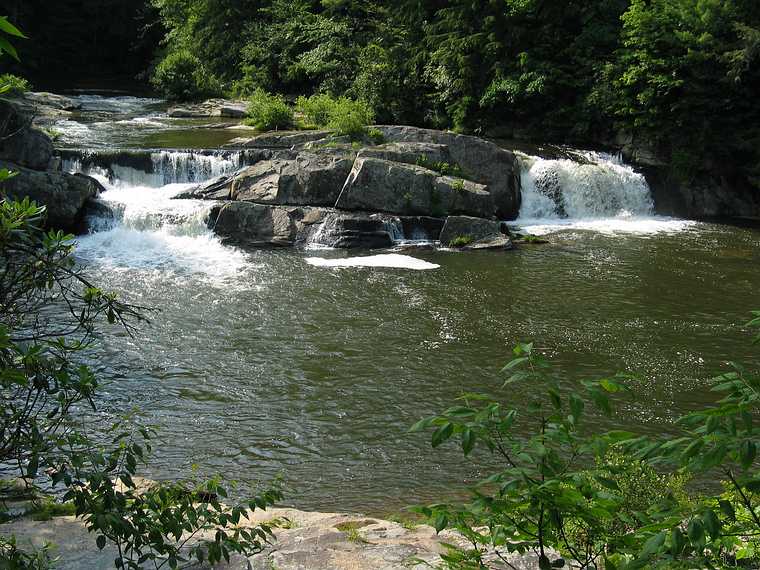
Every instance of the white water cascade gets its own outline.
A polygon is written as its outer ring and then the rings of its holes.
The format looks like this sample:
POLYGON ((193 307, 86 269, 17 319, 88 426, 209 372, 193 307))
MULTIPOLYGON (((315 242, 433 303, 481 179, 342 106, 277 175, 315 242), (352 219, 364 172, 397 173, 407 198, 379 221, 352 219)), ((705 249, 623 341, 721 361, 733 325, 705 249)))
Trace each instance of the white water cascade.
POLYGON ((620 157, 604 153, 586 151, 573 153, 573 158, 547 159, 518 153, 521 166, 521 181, 522 203, 517 225, 529 233, 540 235, 567 228, 592 230, 608 233, 653 233, 679 231, 690 225, 687 221, 655 216, 653 199, 645 177, 623 162, 620 157))
POLYGON ((112 183, 117 182, 123 185, 145 186, 157 188, 176 183, 198 183, 231 173, 248 164, 248 155, 244 152, 231 152, 209 153, 186 151, 154 151, 132 152, 72 153, 64 158, 63 169, 70 172, 76 172, 96 176, 106 176, 112 183))
POLYGON ((98 259, 100 264, 111 265, 115 270, 131 268, 200 274, 214 278, 224 278, 236 275, 246 264, 246 254, 235 248, 224 246, 208 227, 206 222, 213 203, 201 200, 173 199, 177 194, 197 185, 192 179, 204 172, 202 180, 233 171, 236 167, 230 158, 188 153, 159 152, 151 155, 156 172, 147 172, 138 168, 113 164, 101 166, 68 159, 64 167, 71 172, 81 172, 97 179, 106 189, 98 198, 99 207, 89 216, 90 234, 79 239, 78 254, 86 259, 98 259), (162 185, 161 180, 170 180, 162 185))

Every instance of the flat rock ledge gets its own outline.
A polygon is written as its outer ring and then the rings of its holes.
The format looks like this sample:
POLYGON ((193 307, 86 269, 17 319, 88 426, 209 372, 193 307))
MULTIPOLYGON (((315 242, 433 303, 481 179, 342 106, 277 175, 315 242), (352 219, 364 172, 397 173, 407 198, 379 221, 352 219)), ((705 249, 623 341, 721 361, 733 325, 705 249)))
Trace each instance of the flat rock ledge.
MULTIPOLYGON (((273 526, 277 540, 262 552, 249 558, 238 556, 232 558, 229 564, 216 565, 217 569, 242 570, 424 570, 441 564, 440 554, 446 552, 443 543, 464 545, 460 536, 447 530, 438 535, 432 527, 425 525, 405 525, 381 519, 354 514, 307 512, 288 508, 280 508, 255 512, 250 524, 268 523, 273 526)), ((22 519, 0 526, 0 534, 14 534, 21 544, 33 544, 38 547, 47 542, 56 544, 55 554, 60 557, 56 567, 60 570, 112 570, 116 551, 110 545, 100 552, 95 545, 95 537, 87 532, 82 522, 72 517, 58 517, 48 521, 35 521, 22 519)), ((514 568, 527 570, 539 568, 536 557, 531 554, 522 555, 514 554, 508 558, 514 568)), ((193 566, 194 570, 203 570, 210 567, 206 564, 193 566)))

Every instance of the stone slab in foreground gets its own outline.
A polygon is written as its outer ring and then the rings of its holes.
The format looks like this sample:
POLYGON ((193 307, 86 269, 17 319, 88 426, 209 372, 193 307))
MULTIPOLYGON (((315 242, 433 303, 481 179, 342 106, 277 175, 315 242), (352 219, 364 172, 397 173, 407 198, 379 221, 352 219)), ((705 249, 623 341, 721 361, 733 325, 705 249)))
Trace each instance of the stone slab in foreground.
MULTIPOLYGON (((239 556, 232 558, 230 564, 219 565, 215 568, 234 570, 336 570, 423 570, 440 563, 440 554, 445 552, 442 542, 457 543, 462 539, 449 530, 437 535, 432 527, 425 525, 408 528, 397 523, 375 518, 352 514, 306 512, 293 509, 271 509, 267 511, 256 511, 250 524, 269 523, 273 525, 277 540, 263 552, 250 558, 239 556)), ((82 523, 72 517, 59 517, 50 521, 40 522, 24 519, 0 526, 0 534, 15 534, 22 544, 32 543, 39 546, 48 541, 57 544, 56 553, 60 558, 56 566, 60 570, 107 570, 112 568, 116 550, 109 546, 100 552, 95 545, 95 537, 89 534, 82 523)), ((525 570, 539 568, 535 556, 512 555, 508 558, 515 568, 525 570)), ((195 565, 196 570, 208 569, 208 565, 195 565)))

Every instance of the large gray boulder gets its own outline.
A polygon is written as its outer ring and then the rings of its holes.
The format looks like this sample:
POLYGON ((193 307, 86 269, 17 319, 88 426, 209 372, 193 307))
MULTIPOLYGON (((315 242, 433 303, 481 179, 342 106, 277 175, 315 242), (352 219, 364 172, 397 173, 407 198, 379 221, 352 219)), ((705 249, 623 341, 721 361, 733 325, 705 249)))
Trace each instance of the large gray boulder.
POLYGON ((208 219, 208 226, 224 239, 245 245, 257 247, 278 246, 291 246, 304 243, 317 231, 329 212, 325 208, 293 207, 276 205, 258 204, 248 202, 229 201, 214 205, 208 219))
POLYGON ((520 204, 519 165, 514 154, 489 141, 476 137, 429 129, 405 126, 376 126, 384 135, 386 141, 394 143, 402 142, 431 143, 447 146, 452 161, 462 168, 467 177, 486 185, 493 196, 496 208, 496 215, 502 219, 515 219, 519 212, 520 204))
POLYGON ((440 234, 440 241, 442 245, 448 245, 457 238, 468 238, 471 242, 477 242, 481 240, 488 240, 502 237, 500 222, 467 216, 448 216, 440 234))
POLYGON ((209 226, 220 236, 236 242, 254 246, 290 246, 295 243, 297 236, 297 228, 291 208, 281 207, 243 202, 228 202, 214 207, 209 216, 209 226))
POLYGON ((29 168, 37 170, 44 170, 50 165, 54 151, 52 141, 45 133, 31 127, 31 117, 27 116, 22 108, 7 100, 0 100, 0 160, 5 160, 29 168))
POLYGON ((439 217, 454 214, 465 214, 482 217, 491 217, 494 213, 493 199, 487 187, 467 180, 441 176, 431 170, 417 166, 368 157, 357 159, 334 206, 339 209, 352 210, 366 210, 408 215, 417 215, 439 217))
POLYGON ((11 199, 20 200, 27 196, 39 205, 44 205, 47 209, 46 223, 48 227, 78 233, 84 230, 85 205, 91 198, 95 198, 103 188, 95 179, 85 176, 53 171, 37 171, 6 162, 0 162, 0 168, 5 168, 19 173, 0 184, 0 194, 11 199))
POLYGON ((168 116, 175 118, 202 118, 213 117, 242 118, 246 116, 248 104, 246 101, 238 100, 210 99, 200 103, 179 105, 170 107, 167 111, 168 116))
POLYGON ((320 153, 290 153, 286 151, 270 155, 269 159, 262 160, 229 176, 217 178, 202 186, 176 197, 181 198, 224 199, 253 202, 265 204, 331 206, 335 203, 353 163, 353 157, 338 154, 320 153))

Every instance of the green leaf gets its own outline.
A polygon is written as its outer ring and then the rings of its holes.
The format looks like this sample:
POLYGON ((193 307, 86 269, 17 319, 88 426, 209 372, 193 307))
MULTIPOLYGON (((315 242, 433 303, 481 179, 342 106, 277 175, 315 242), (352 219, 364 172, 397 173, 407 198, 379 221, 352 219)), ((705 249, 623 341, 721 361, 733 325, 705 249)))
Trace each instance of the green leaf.
POLYGON ((732 521, 736 519, 736 515, 735 510, 733 506, 730 501, 724 500, 720 500, 719 504, 721 511, 728 519, 732 521))
POLYGON ((0 36, 0 53, 5 52, 7 53, 16 60, 19 61, 18 55, 14 47, 4 38, 0 36))
POLYGON ((689 524, 687 530, 687 534, 691 542, 695 547, 695 549, 699 550, 704 547, 705 541, 705 536, 704 527, 702 521, 698 519, 693 519, 689 524))
POLYGON ((476 437, 473 431, 469 428, 465 428, 462 433, 462 447, 464 455, 467 456, 473 449, 476 441, 476 437))
POLYGON ((646 541, 640 554, 640 558, 647 558, 652 556, 658 552, 661 548, 665 542, 666 538, 666 533, 663 531, 657 534, 652 536, 646 541))
POLYGON ((99 535, 96 540, 96 543, 99 550, 103 550, 105 548, 106 542, 106 537, 102 535, 99 535))
POLYGON ((434 527, 437 533, 439 533, 443 530, 448 526, 448 519, 447 515, 443 513, 439 513, 436 517, 434 523, 434 527))
POLYGON ((7 20, 7 17, 0 17, 0 30, 12 36, 23 38, 27 37, 16 27, 7 20))
POLYGON ((720 536, 721 530, 721 524, 716 514, 712 509, 708 509, 703 515, 702 519, 704 524, 704 527, 707 531, 712 539, 716 539, 720 536))
POLYGON ((676 558, 680 556, 683 552, 687 544, 686 538, 680 528, 677 527, 672 530, 671 534, 671 538, 670 553, 676 558))
POLYGON ((755 442, 751 440, 744 440, 741 445, 739 452, 741 465, 743 469, 747 469, 751 466, 755 459, 757 451, 755 442))
POLYGON ((453 429, 454 427, 452 423, 447 422, 434 431, 432 435, 431 442, 433 448, 437 447, 449 439, 453 433, 453 429))

